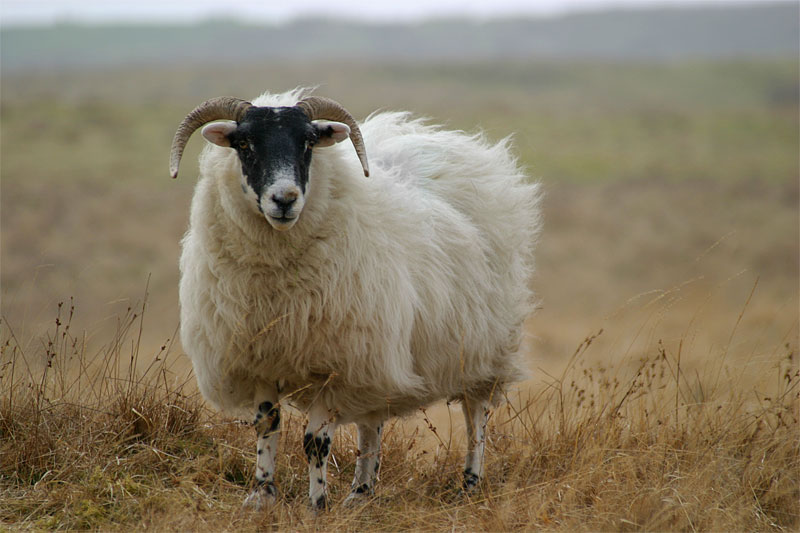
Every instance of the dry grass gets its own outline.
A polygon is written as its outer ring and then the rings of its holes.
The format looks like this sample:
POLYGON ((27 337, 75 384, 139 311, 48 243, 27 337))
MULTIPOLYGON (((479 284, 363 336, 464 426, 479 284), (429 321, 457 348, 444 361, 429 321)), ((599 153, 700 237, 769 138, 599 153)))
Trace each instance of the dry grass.
MULTIPOLYGON (((85 339, 70 328, 74 309, 65 305, 37 348, 24 349, 4 320, 2 327, 0 422, 0 522, 18 529, 279 530, 630 530, 796 530, 800 525, 798 410, 797 329, 788 333, 786 345, 756 354, 762 374, 755 382, 728 361, 726 348, 716 352, 702 370, 692 369, 698 355, 658 340, 636 356, 618 360, 614 367, 589 362, 605 332, 599 331, 582 342, 560 374, 513 395, 492 417, 487 459, 488 477, 479 495, 465 499, 455 491, 462 459, 459 433, 452 422, 434 423, 424 410, 419 425, 395 420, 385 433, 381 478, 374 500, 356 511, 335 506, 329 513, 315 517, 306 508, 306 469, 300 441, 302 417, 286 416, 277 473, 282 493, 281 503, 265 513, 241 513, 239 506, 253 480, 254 440, 251 428, 206 411, 188 379, 173 372, 171 340, 153 356, 140 353, 143 312, 130 309, 119 321, 116 334, 99 350, 87 354, 85 339)), ((337 434, 330 470, 333 502, 341 502, 348 489, 355 462, 354 434, 347 428, 337 434)), ((749 298, 733 328, 747 313, 749 298)))

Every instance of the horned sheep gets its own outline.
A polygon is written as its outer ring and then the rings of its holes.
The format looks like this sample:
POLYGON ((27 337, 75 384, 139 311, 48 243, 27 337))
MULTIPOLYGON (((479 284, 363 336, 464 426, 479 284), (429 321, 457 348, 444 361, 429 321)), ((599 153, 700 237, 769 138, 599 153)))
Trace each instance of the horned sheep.
POLYGON ((327 507, 326 471, 332 435, 339 424, 357 424, 359 450, 349 503, 371 495, 379 468, 381 429, 386 418, 406 414, 440 399, 460 399, 466 420, 467 442, 463 487, 472 491, 483 477, 485 432, 489 411, 507 385, 526 376, 526 362, 519 349, 523 325, 533 306, 529 285, 539 218, 539 188, 519 169, 506 140, 493 145, 480 136, 445 130, 401 112, 376 113, 359 125, 340 104, 300 89, 281 94, 264 94, 252 103, 228 97, 211 99, 196 107, 182 122, 173 141, 169 171, 176 178, 183 148, 197 128, 210 143, 200 157, 200 177, 192 200, 189 228, 182 242, 180 265, 181 339, 204 398, 219 410, 254 418, 257 435, 256 486, 244 503, 257 508, 276 500, 274 477, 281 404, 297 406, 308 414, 303 446, 309 461, 309 498, 314 509, 327 507), (358 161, 339 143, 349 137, 354 145, 358 161))

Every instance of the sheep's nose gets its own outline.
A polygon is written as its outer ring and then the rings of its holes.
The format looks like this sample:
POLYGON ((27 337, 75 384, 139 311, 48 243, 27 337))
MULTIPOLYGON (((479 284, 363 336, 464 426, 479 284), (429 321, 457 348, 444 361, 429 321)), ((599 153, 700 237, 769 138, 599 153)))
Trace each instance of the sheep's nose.
POLYGON ((272 194, 271 199, 274 203, 284 214, 288 212, 297 199, 297 194, 286 193, 288 194, 272 194))

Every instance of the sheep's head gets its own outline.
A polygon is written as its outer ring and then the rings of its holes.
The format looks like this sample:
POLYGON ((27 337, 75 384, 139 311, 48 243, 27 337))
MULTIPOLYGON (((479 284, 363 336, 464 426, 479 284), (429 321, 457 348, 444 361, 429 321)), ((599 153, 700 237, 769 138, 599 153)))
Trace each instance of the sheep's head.
POLYGON ((189 138, 196 129, 212 121, 226 119, 235 122, 213 122, 203 128, 202 135, 212 143, 235 150, 241 163, 243 192, 255 208, 261 212, 272 227, 278 230, 287 230, 296 223, 305 203, 305 195, 309 179, 309 169, 314 148, 330 146, 351 137, 366 177, 369 173, 362 137, 355 120, 342 106, 330 99, 315 97, 306 98, 293 107, 259 107, 235 98, 223 97, 210 100, 197 107, 183 120, 173 140, 170 162, 170 171, 173 178, 177 177, 178 167, 183 150, 189 138))

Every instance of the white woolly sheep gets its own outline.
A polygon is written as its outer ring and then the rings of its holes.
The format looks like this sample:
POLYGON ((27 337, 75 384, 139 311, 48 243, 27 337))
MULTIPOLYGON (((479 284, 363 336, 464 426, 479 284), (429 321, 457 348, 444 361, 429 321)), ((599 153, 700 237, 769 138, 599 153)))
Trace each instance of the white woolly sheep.
POLYGON ((474 490, 483 476, 485 431, 489 410, 505 386, 526 376, 526 364, 519 352, 523 323, 533 307, 529 286, 539 215, 539 189, 519 169, 506 141, 491 145, 483 137, 433 127, 402 113, 377 113, 360 125, 336 102, 297 90, 282 94, 264 94, 252 103, 226 97, 211 99, 194 109, 180 125, 172 145, 171 174, 176 177, 181 155, 190 135, 203 124, 203 136, 212 143, 203 152, 180 263, 181 340, 193 364, 200 391, 208 402, 227 413, 254 416, 257 435, 256 487, 244 503, 258 507, 275 500, 274 470, 282 400, 308 413, 303 446, 309 460, 309 498, 315 510, 326 507, 326 470, 332 434, 339 424, 357 423, 359 455, 348 503, 371 495, 378 470, 382 422, 442 399, 460 399, 466 421, 468 446, 462 486, 474 490), (333 146, 350 137, 361 165, 343 145, 333 146), (366 153, 374 166, 369 176, 366 153))

